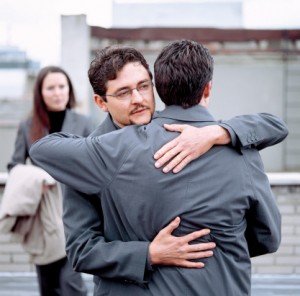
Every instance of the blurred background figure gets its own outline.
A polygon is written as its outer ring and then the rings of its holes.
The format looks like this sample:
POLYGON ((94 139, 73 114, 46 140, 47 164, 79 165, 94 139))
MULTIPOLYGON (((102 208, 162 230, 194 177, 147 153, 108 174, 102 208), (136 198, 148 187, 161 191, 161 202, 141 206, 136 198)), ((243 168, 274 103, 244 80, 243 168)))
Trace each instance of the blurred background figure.
MULTIPOLYGON (((14 151, 11 160, 7 166, 9 172, 19 164, 26 164, 29 157, 28 152, 32 143, 37 140, 50 133, 62 131, 84 136, 88 136, 94 127, 90 118, 86 116, 73 111, 76 104, 74 89, 70 79, 67 73, 62 68, 54 66, 49 66, 41 69, 37 76, 33 92, 33 109, 28 118, 20 123, 15 143, 14 151)), ((61 236, 62 242, 58 242, 56 255, 49 254, 48 259, 42 260, 35 260, 39 262, 47 262, 47 264, 35 264, 38 280, 40 293, 42 296, 51 295, 73 296, 78 295, 87 295, 87 290, 82 279, 81 274, 74 272, 67 259, 64 248, 64 236, 61 236), (50 257, 57 259, 52 262, 48 262, 50 257)), ((61 220, 61 204, 56 204, 58 215, 61 220)), ((49 222, 55 224, 62 228, 62 223, 55 221, 49 222)), ((40 210, 38 215, 43 215, 43 210, 40 210)), ((63 229, 59 229, 59 233, 63 233, 63 229)), ((43 221, 43 216, 42 218, 36 221, 43 221)), ((41 241, 46 238, 40 237, 41 241)))
POLYGON ((83 136, 88 136, 93 128, 92 120, 84 115, 77 113, 72 110, 75 106, 76 102, 75 98, 74 89, 70 79, 66 72, 61 68, 54 66, 49 66, 40 70, 34 86, 33 101, 33 109, 28 119, 20 123, 15 144, 14 152, 7 168, 9 170, 15 165, 19 163, 25 163, 28 158, 28 151, 31 144, 42 137, 49 133, 58 132, 62 131, 72 133, 83 136))

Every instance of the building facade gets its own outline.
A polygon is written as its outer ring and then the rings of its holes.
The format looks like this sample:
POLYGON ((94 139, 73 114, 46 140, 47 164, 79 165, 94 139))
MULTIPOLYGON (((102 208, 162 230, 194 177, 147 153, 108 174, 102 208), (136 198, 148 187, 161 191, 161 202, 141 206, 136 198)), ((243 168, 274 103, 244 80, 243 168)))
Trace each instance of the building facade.
MULTIPOLYGON (((88 26, 84 15, 79 16, 62 16, 62 63, 69 73, 87 73, 89 64, 96 50, 112 44, 128 44, 134 46, 144 54, 152 69, 156 57, 161 49, 172 40, 187 38, 199 41, 209 48, 214 57, 215 67, 212 96, 210 109, 216 119, 228 119, 232 116, 257 112, 265 112, 272 113, 282 118, 288 125, 290 133, 287 139, 283 143, 261 151, 267 172, 300 171, 300 30, 257 30, 235 29, 187 28, 169 28, 161 27, 110 29, 88 26), (77 33, 75 38, 69 38, 75 30, 77 33), (71 62, 79 58, 80 56, 80 63, 71 62), (80 43, 82 46, 73 46, 80 43)), ((91 114, 97 122, 101 122, 106 115, 94 105, 92 90, 88 85, 87 76, 77 79, 74 75, 75 84, 77 88, 83 87, 85 94, 81 103, 82 109, 91 114)), ((157 109, 162 109, 163 105, 156 94, 157 109)))

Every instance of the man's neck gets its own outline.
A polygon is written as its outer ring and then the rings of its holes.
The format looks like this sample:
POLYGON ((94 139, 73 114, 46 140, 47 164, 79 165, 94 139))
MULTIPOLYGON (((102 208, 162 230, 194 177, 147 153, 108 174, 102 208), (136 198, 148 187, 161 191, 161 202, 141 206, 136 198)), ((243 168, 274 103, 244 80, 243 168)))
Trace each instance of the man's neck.
POLYGON ((112 117, 110 113, 109 114, 109 115, 111 119, 112 123, 116 129, 121 129, 121 127, 117 125, 113 118, 112 117))

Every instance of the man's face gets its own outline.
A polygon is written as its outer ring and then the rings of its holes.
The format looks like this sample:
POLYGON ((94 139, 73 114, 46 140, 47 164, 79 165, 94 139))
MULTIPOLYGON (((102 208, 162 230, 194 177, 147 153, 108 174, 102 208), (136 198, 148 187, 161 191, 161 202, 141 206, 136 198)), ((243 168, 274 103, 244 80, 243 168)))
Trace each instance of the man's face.
POLYGON ((104 111, 110 113, 115 123, 121 128, 128 125, 140 125, 149 123, 155 110, 155 103, 153 89, 148 71, 145 69, 143 65, 138 62, 133 62, 125 65, 122 70, 118 72, 116 79, 107 81, 106 103, 101 96, 95 95, 95 103, 104 111), (140 89, 140 93, 137 89, 136 88, 140 89), (149 86, 147 90, 147 85, 149 86))

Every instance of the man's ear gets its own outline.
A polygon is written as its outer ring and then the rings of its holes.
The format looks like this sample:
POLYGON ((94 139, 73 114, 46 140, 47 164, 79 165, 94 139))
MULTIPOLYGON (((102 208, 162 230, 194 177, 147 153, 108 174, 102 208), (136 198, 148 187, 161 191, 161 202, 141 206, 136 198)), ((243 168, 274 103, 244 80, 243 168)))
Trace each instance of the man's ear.
POLYGON ((96 94, 94 94, 94 100, 97 106, 105 112, 109 112, 108 110, 107 103, 104 99, 104 98, 96 94))
POLYGON ((202 97, 199 104, 202 106, 207 107, 208 107, 209 104, 211 91, 212 83, 210 80, 206 85, 204 90, 203 93, 202 97))
POLYGON ((206 85, 203 93, 203 97, 206 98, 210 97, 212 85, 212 81, 209 81, 206 85))

